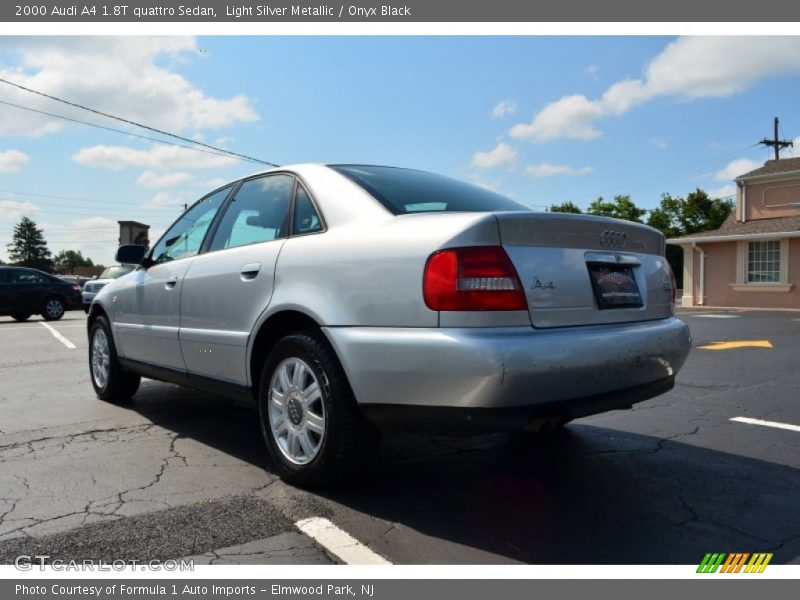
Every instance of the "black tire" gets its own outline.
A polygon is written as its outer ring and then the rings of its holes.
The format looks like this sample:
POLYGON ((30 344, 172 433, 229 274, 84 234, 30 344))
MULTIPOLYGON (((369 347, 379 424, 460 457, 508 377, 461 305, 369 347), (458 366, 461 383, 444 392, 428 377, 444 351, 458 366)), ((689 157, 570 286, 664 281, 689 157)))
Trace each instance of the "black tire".
POLYGON ((139 387, 141 379, 139 375, 123 370, 118 360, 110 327, 105 317, 99 316, 93 321, 89 335, 89 372, 92 385, 98 398, 106 401, 121 402, 128 401, 135 394, 139 387), (98 330, 102 331, 107 342, 108 356, 107 376, 105 382, 98 380, 93 369, 93 364, 95 348, 95 334, 98 330))
POLYGON ((379 432, 360 414, 355 397, 340 363, 329 343, 318 332, 304 331, 288 335, 277 342, 265 361, 261 374, 258 390, 258 403, 260 424, 268 453, 280 477, 288 483, 305 487, 317 487, 341 482, 362 472, 368 465, 375 452, 379 439, 379 432), (271 396, 271 383, 277 369, 286 359, 300 359, 310 368, 319 385, 324 411, 325 428, 316 455, 306 464, 297 464, 288 459, 280 448, 270 425, 268 404, 271 396))
POLYGON ((42 308, 41 316, 48 321, 53 321, 61 319, 65 311, 64 301, 57 297, 49 297, 45 302, 42 308))
POLYGON ((22 322, 23 322, 30 318, 31 314, 25 313, 21 314, 16 314, 12 315, 12 318, 17 321, 22 322))
POLYGON ((87 314, 89 313, 89 305, 83 305, 82 308, 86 315, 87 314))

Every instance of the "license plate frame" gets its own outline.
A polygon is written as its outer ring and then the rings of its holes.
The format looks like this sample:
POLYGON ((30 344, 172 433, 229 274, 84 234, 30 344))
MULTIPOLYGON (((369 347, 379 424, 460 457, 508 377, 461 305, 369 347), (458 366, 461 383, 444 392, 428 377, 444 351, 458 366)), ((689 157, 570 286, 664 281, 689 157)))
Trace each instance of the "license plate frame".
POLYGON ((598 305, 600 310, 609 310, 625 308, 641 308, 643 304, 643 298, 635 274, 633 266, 602 263, 587 263, 589 275, 598 305))

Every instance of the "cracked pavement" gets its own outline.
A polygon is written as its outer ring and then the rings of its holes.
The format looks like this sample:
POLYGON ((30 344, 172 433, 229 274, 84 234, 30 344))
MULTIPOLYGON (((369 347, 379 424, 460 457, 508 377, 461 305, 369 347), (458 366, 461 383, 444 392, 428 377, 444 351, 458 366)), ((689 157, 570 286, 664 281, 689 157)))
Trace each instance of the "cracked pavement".
POLYGON ((747 312, 734 319, 711 319, 686 314, 696 346, 718 340, 769 339, 775 348, 712 352, 694 349, 672 392, 634 407, 575 421, 559 434, 536 436, 498 434, 475 437, 387 435, 372 470, 357 484, 312 493, 284 485, 273 473, 263 451, 255 414, 219 397, 145 379, 132 404, 116 405, 96 400, 88 380, 84 316, 73 311, 53 325, 78 348, 66 348, 34 321, 22 324, 0 317, 0 563, 10 563, 16 555, 40 553, 63 559, 160 559, 190 557, 198 564, 330 564, 337 560, 293 525, 299 519, 321 515, 394 563, 692 564, 709 551, 775 551, 774 563, 800 563, 800 433, 729 422, 736 415, 800 425, 797 343, 800 324, 791 313, 747 312))

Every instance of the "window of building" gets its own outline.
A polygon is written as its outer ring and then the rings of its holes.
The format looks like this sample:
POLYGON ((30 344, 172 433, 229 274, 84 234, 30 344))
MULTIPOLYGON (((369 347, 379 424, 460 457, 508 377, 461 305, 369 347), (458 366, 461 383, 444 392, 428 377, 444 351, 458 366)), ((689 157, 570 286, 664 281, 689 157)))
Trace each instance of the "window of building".
POLYGON ((748 245, 747 268, 747 283, 779 283, 781 272, 781 243, 777 240, 770 240, 768 241, 751 241, 748 245))

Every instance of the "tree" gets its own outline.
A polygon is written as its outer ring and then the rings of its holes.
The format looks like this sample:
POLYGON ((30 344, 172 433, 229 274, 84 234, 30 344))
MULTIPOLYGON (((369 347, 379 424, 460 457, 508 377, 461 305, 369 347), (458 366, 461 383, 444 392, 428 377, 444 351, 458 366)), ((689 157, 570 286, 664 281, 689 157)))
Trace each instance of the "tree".
POLYGON ((81 251, 67 250, 61 250, 54 258, 55 265, 66 268, 70 274, 74 273, 75 268, 80 267, 93 267, 94 265, 91 259, 82 255, 81 251))
POLYGON ((11 244, 7 245, 9 258, 11 262, 17 265, 48 271, 52 270, 51 253, 48 248, 41 229, 36 226, 35 222, 27 217, 22 217, 19 223, 15 225, 11 244))
POLYGON ((591 203, 587 211, 588 213, 593 215, 610 217, 642 223, 642 218, 647 211, 636 206, 628 195, 617 195, 612 202, 605 201, 600 197, 591 203))
POLYGON ((667 238, 718 229, 730 215, 734 207, 734 202, 727 200, 710 198, 704 190, 699 188, 688 194, 686 198, 674 197, 668 194, 663 194, 659 207, 651 211, 650 216, 647 223, 663 232, 667 238))
POLYGON ((570 201, 567 201, 560 204, 552 205, 548 208, 549 212, 557 212, 566 213, 581 214, 582 210, 576 205, 570 201))

